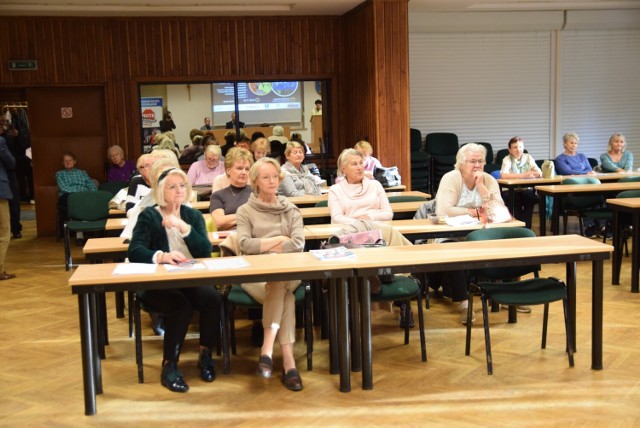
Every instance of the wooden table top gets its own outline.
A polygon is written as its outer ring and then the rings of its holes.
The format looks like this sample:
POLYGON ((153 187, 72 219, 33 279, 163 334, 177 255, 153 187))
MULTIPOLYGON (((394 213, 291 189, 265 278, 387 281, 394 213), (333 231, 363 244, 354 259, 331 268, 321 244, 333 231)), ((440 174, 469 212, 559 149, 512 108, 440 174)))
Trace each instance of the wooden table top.
MULTIPOLYGON (((396 220, 381 222, 392 226, 404 235, 433 233, 440 235, 448 233, 455 234, 458 232, 468 232, 484 228, 483 224, 476 224, 460 226, 454 226, 434 224, 428 219, 408 219, 404 220, 396 220)), ((313 239, 318 240, 328 239, 329 237, 338 233, 346 225, 338 224, 319 224, 317 225, 305 225, 305 239, 309 240, 313 239)), ((505 227, 524 227, 525 223, 515 219, 509 222, 501 223, 486 224, 487 228, 505 227)))
MULTIPOLYGON (((548 184, 560 184, 564 179, 568 178, 585 177, 585 175, 572 175, 562 176, 558 175, 553 178, 525 178, 509 179, 503 178, 497 179, 498 183, 502 185, 530 185, 532 186, 548 184)), ((624 177, 640 176, 640 173, 633 172, 631 173, 600 173, 593 175, 589 176, 597 178, 602 182, 614 182, 624 177)))
MULTIPOLYGON (((288 197, 288 200, 296 205, 301 206, 310 205, 314 205, 319 202, 328 200, 328 195, 329 194, 325 193, 321 195, 308 195, 293 197, 288 197)), ((395 196, 414 196, 421 197, 426 199, 430 199, 431 195, 423 192, 417 191, 388 191, 387 194, 388 197, 395 196)))
POLYGON ((640 209, 640 198, 611 198, 606 200, 608 205, 613 205, 625 207, 629 208, 640 209))
MULTIPOLYGON (((409 202, 399 202, 390 204, 393 212, 397 213, 416 212, 419 208, 425 201, 413 201, 409 202)), ((328 206, 324 207, 309 207, 299 208, 303 218, 307 218, 330 217, 330 212, 328 206)))
POLYGON ((440 266, 439 270, 447 270, 446 264, 464 263, 468 265, 471 269, 474 262, 483 263, 488 260, 543 259, 548 256, 566 256, 590 254, 594 257, 605 259, 609 257, 614 247, 577 235, 560 235, 539 237, 481 241, 469 241, 422 245, 358 249, 353 250, 356 255, 356 269, 366 269, 392 267, 418 266, 426 264, 440 266))
POLYGON ((555 185, 549 185, 535 186, 536 190, 540 192, 556 195, 557 194, 586 193, 593 192, 608 192, 630 190, 640 190, 640 182, 615 182, 611 183, 591 184, 577 184, 555 185))
POLYGON ((218 280, 213 282, 224 283, 260 281, 269 276, 280 275, 292 278, 298 276, 323 278, 331 273, 341 276, 351 276, 353 272, 353 259, 344 259, 328 261, 321 261, 307 251, 300 253, 270 254, 246 256, 241 256, 251 265, 244 268, 212 270, 207 269, 197 270, 187 270, 176 272, 169 272, 161 265, 157 265, 154 273, 143 274, 139 273, 120 275, 114 275, 113 271, 119 263, 91 264, 85 264, 78 266, 68 281, 74 293, 91 291, 83 287, 99 286, 102 291, 113 291, 118 290, 118 285, 133 284, 139 284, 139 288, 159 288, 169 286, 174 288, 180 281, 182 287, 190 281, 205 280, 218 280))

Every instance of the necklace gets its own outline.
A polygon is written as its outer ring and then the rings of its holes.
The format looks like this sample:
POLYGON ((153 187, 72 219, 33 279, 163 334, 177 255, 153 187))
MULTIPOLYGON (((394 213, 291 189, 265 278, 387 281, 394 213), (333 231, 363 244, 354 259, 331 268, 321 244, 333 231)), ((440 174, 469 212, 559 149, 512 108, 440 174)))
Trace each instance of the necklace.
POLYGON ((245 188, 246 187, 241 188, 231 185, 229 185, 229 189, 232 194, 234 197, 235 199, 245 188), (235 189, 236 191, 233 190, 235 189))

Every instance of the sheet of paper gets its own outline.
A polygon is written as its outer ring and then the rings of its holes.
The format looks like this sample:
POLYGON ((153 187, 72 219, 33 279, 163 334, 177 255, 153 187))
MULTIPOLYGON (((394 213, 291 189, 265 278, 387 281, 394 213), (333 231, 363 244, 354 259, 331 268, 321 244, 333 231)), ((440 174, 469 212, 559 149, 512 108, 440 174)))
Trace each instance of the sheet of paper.
POLYGON ((447 218, 446 223, 451 226, 458 226, 478 224, 481 222, 476 218, 472 217, 471 216, 467 214, 467 215, 456 216, 447 218))
POLYGON ((204 263, 209 270, 237 269, 246 267, 251 266, 244 257, 222 257, 220 258, 216 258, 205 260, 204 263))
POLYGON ((148 274, 155 273, 157 265, 150 263, 122 263, 117 265, 114 269, 113 274, 115 275, 138 274, 148 274))
POLYGON ((165 264, 163 265, 167 272, 188 271, 200 270, 204 270, 206 268, 204 264, 202 263, 194 263, 196 264, 188 265, 175 265, 165 264))

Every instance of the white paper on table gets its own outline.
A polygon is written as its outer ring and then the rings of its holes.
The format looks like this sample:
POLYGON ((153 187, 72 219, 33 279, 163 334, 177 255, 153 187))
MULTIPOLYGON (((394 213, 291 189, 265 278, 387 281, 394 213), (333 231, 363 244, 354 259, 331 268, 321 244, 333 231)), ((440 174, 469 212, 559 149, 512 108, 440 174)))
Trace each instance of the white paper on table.
POLYGON ((449 217, 446 219, 446 223, 451 226, 459 226, 479 224, 480 222, 477 218, 471 217, 471 216, 467 214, 468 215, 463 215, 459 216, 449 217))
POLYGON ((221 258, 217 258, 206 260, 205 259, 204 263, 209 270, 239 269, 240 268, 249 267, 250 265, 244 257, 235 257, 231 258, 223 257, 221 258))
POLYGON ((165 268, 167 272, 185 271, 204 270, 206 266, 202 263, 196 263, 192 265, 175 265, 165 264, 163 265, 165 268))
POLYGON ((148 274, 155 273, 157 265, 149 263, 121 263, 116 266, 113 271, 113 275, 139 274, 148 274))

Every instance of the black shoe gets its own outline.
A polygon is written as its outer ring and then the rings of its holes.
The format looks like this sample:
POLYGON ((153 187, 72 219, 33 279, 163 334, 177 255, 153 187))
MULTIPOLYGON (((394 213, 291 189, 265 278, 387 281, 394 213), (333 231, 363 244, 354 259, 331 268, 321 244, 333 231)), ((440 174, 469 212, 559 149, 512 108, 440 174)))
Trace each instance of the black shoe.
POLYGON ((178 370, 176 362, 163 362, 161 377, 161 384, 170 390, 174 392, 187 392, 189 389, 189 387, 184 380, 182 376, 182 373, 178 370))
POLYGON ((587 237, 592 237, 596 234, 598 230, 596 226, 595 225, 591 225, 591 226, 586 227, 584 231, 584 235, 587 237))
MULTIPOLYGON (((400 308, 400 312, 401 316, 400 323, 399 327, 403 329, 407 328, 406 327, 405 310, 405 306, 403 303, 400 308)), ((409 327, 412 328, 415 326, 414 318, 412 309, 411 311, 410 309, 409 316, 409 327)))
POLYGON ((282 378, 282 382, 286 388, 292 391, 301 391, 303 388, 302 381, 298 371, 296 368, 294 368, 285 373, 283 369, 282 378))
POLYGON ((159 313, 151 312, 149 312, 152 322, 152 328, 155 334, 159 336, 164 336, 165 331, 164 328, 164 322, 163 315, 159 313))
POLYGON ((256 347, 262 347, 263 342, 264 338, 264 329, 262 323, 258 322, 257 322, 253 324, 251 334, 251 341, 253 346, 256 347))
POLYGON ((216 377, 215 366, 215 362, 212 358, 210 349, 201 349, 200 356, 198 362, 198 366, 200 373, 201 379, 207 382, 213 382, 216 377))
POLYGON ((256 372, 258 375, 264 378, 269 378, 272 376, 273 366, 272 360, 269 356, 265 355, 261 355, 260 357, 258 366, 256 372))
POLYGON ((22 234, 19 232, 16 233, 14 233, 13 232, 11 240, 12 239, 18 239, 22 238, 22 234))

